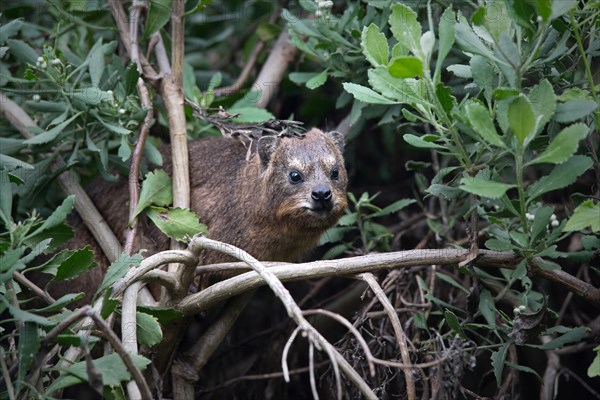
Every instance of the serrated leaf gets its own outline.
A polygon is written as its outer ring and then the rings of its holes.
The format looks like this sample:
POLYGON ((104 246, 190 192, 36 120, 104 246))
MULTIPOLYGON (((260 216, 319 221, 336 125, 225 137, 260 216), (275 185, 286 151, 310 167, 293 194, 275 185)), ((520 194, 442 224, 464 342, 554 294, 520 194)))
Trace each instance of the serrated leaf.
POLYGON ((308 80, 305 85, 309 89, 313 90, 321 86, 326 82, 327 78, 327 70, 325 70, 308 80))
POLYGON ((421 60, 415 57, 411 56, 404 57, 398 57, 393 59, 388 68, 390 75, 396 78, 408 78, 423 77, 423 64, 421 60))
POLYGON ((450 6, 444 12, 441 17, 439 25, 439 39, 438 52, 436 64, 436 76, 438 75, 444 60, 452 48, 455 41, 455 29, 454 27, 456 19, 455 13, 450 6))
POLYGON ((415 55, 420 53, 421 24, 417 21, 417 14, 412 9, 405 5, 400 3, 394 3, 392 6, 392 12, 390 15, 389 20, 390 28, 395 38, 405 47, 411 50, 415 55))
POLYGON ((162 341, 163 336, 161 328, 158 320, 154 317, 148 314, 137 311, 136 314, 137 335, 137 339, 139 343, 145 345, 152 346, 162 341))
POLYGON ((57 138, 60 133, 70 124, 78 117, 83 113, 79 112, 67 120, 60 124, 42 133, 22 142, 28 145, 34 145, 47 143, 57 138))
POLYGON ((554 114, 556 109, 556 97, 551 83, 547 79, 543 79, 539 84, 533 87, 528 96, 535 113, 542 116, 539 122, 538 129, 540 129, 548 123, 554 114))
POLYGON ((540 207, 535 214, 534 219, 531 230, 531 237, 535 240, 539 235, 545 231, 550 222, 554 209, 550 207, 540 207))
POLYGON ((52 324, 48 318, 21 309, 14 306, 7 301, 4 296, 0 296, 0 302, 4 303, 4 306, 9 312, 15 320, 23 322, 30 322, 44 326, 48 326, 52 324))
POLYGON ((600 376, 600 346, 599 346, 594 349, 596 351, 596 355, 594 359, 590 365, 587 371, 587 375, 591 378, 600 376))
POLYGON ((147 174, 142 186, 138 203, 134 212, 133 220, 135 218, 150 205, 166 206, 172 204, 172 179, 164 170, 158 169, 147 174))
POLYGON ((197 215, 188 209, 179 208, 165 209, 152 207, 147 210, 147 214, 160 230, 168 236, 174 238, 179 241, 184 241, 187 236, 191 237, 199 233, 204 233, 208 230, 205 225, 200 223, 197 215))
POLYGON ((525 96, 521 94, 510 103, 508 107, 508 123, 513 132, 522 145, 528 136, 534 133, 536 126, 536 117, 530 102, 525 96))
POLYGON ((134 268, 140 265, 143 259, 142 255, 140 253, 130 256, 124 253, 122 253, 109 267, 98 290, 97 289, 96 295, 102 292, 118 280, 125 276, 125 275, 129 270, 130 268, 134 268))
POLYGON ((465 51, 472 53, 481 55, 487 58, 495 61, 499 61, 483 43, 479 38, 468 25, 463 22, 455 24, 455 35, 457 44, 465 51))
POLYGON ((449 310, 445 310, 444 312, 444 316, 447 323, 451 330, 461 338, 465 340, 467 340, 468 339, 462 327, 461 327, 457 317, 453 312, 449 310))
POLYGON ((7 43, 10 49, 11 54, 19 61, 25 64, 35 65, 37 61, 38 55, 33 48, 23 41, 14 39, 8 39, 7 43))
POLYGON ((579 120, 580 119, 593 112, 598 106, 596 102, 592 100, 586 100, 580 99, 578 100, 571 100, 563 103, 559 103, 556 107, 556 112, 554 115, 554 120, 561 123, 567 123, 579 120))
POLYGON ((497 384, 499 387, 502 381, 502 377, 505 361, 509 344, 507 343, 502 346, 498 351, 492 352, 491 357, 492 362, 492 366, 494 370, 494 374, 496 378, 497 384))
POLYGON ((367 27, 363 28, 361 36, 361 46, 366 59, 374 66, 383 65, 387 65, 389 60, 389 46, 385 36, 373 22, 367 27))
POLYGON ((506 149, 506 146, 501 138, 498 134, 495 128, 494 123, 487 109, 480 102, 471 102, 465 107, 466 115, 471 125, 477 134, 489 144, 506 149))
POLYGON ((550 163, 559 164, 569 159, 577 150, 579 146, 579 142, 586 137, 589 131, 589 127, 584 124, 580 123, 569 126, 562 130, 552 141, 542 154, 530 162, 530 164, 543 163, 550 163))
POLYGON ((497 311, 495 306, 493 297, 490 292, 486 289, 481 291, 479 301, 479 310, 483 316, 486 320, 488 325, 493 329, 497 328, 496 327, 496 320, 495 318, 497 311))
POLYGON ((399 211, 407 206, 416 202, 416 200, 412 199, 401 199, 387 206, 381 210, 371 215, 371 217, 378 217, 388 215, 395 213, 399 211))
POLYGON ((71 195, 64 199, 60 206, 58 206, 50 216, 43 222, 41 226, 32 233, 27 236, 30 237, 41 233, 46 230, 56 226, 63 223, 66 219, 67 215, 71 212, 75 199, 75 195, 71 195))
POLYGON ((408 79, 403 79, 392 77, 386 67, 377 67, 368 71, 368 78, 370 86, 385 96, 396 100, 401 103, 414 104, 419 104, 431 106, 426 97, 427 95, 423 87, 416 80, 408 79))
POLYGON ((470 79, 474 76, 472 76, 472 72, 470 66, 461 64, 452 64, 454 65, 449 65, 446 69, 451 72, 456 76, 460 78, 466 79, 470 79))
POLYGON ((269 111, 264 109, 256 107, 241 107, 239 108, 234 108, 227 110, 230 113, 241 114, 231 120, 238 123, 256 123, 265 122, 275 118, 269 111))
POLYGON ((101 36, 94 45, 90 51, 88 56, 89 60, 88 67, 89 72, 91 81, 93 86, 99 86, 100 80, 105 69, 105 65, 104 54, 102 44, 102 38, 101 36))
POLYGON ((19 367, 18 372, 19 380, 23 382, 33 361, 37 357, 40 346, 40 341, 38 328, 37 324, 30 322, 25 322, 19 330, 18 351, 18 361, 19 367))
POLYGON ((387 98, 367 87, 357 84, 347 82, 343 82, 343 86, 346 91, 354 96, 358 100, 370 104, 382 104, 387 105, 398 104, 398 102, 387 98))
POLYGON ((550 350, 558 348, 564 346, 565 344, 579 342, 588 333, 588 327, 581 326, 572 329, 569 331, 554 339, 549 342, 539 345, 534 346, 534 347, 546 350, 550 350))
POLYGON ((554 167, 554 168, 550 173, 531 185, 528 189, 528 194, 531 200, 532 200, 545 193, 555 190, 561 189, 570 185, 575 182, 577 178, 590 168, 593 164, 592 160, 588 157, 584 156, 575 155, 565 162, 554 167))
POLYGON ((574 211, 574 212, 563 229, 563 231, 567 232, 583 230, 588 227, 591 227, 592 232, 600 232, 600 202, 594 204, 592 200, 587 200, 579 205, 574 211))
POLYGON ((484 197, 495 199, 499 198, 507 192, 511 188, 515 187, 515 185, 506 184, 485 179, 478 177, 464 177, 461 181, 460 189, 469 193, 484 197))
POLYGON ((143 36, 143 40, 147 40, 151 35, 159 30, 166 25, 169 21, 171 16, 172 0, 151 0, 144 32, 143 36))
POLYGON ((77 277, 81 274, 95 267, 94 254, 90 245, 76 251, 71 254, 71 255, 59 264, 56 275, 53 280, 59 281, 72 279, 77 277))
POLYGON ((138 311, 139 311, 152 316, 158 320, 160 324, 167 325, 173 321, 174 321, 183 317, 184 315, 183 313, 173 308, 166 307, 162 307, 146 306, 138 305, 138 311))
POLYGON ((423 138, 412 134, 405 134, 404 136, 403 134, 403 139, 408 143, 416 147, 423 148, 445 149, 445 147, 436 143, 424 140, 423 138))
MULTIPOLYGON (((106 356, 101 357, 92 361, 94 368, 101 374, 103 385, 108 386, 118 386, 122 382, 131 380, 131 376, 127 368, 121 358, 117 353, 113 353, 106 356)), ((60 368, 54 368, 51 370, 64 371, 47 389, 47 394, 50 394, 60 389, 63 389, 81 381, 88 382, 88 371, 86 361, 82 361, 73 364, 64 369, 60 368)), ((147 358, 136 354, 130 354, 131 359, 136 367, 143 371, 150 362, 147 358)))

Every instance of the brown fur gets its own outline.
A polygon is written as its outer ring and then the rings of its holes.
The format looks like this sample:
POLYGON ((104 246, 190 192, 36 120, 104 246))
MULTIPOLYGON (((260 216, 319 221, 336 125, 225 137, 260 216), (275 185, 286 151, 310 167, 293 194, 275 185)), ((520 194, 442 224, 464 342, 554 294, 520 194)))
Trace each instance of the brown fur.
MULTIPOLYGON (((247 251, 259 260, 284 261, 295 261, 315 247, 321 234, 335 224, 347 206, 346 194, 347 178, 342 154, 344 137, 337 133, 325 133, 313 128, 303 137, 264 137, 254 143, 250 159, 246 160, 248 150, 242 142, 228 138, 211 138, 189 142, 191 209, 199 215, 202 222, 208 225, 207 237, 235 245, 247 251), (314 212, 316 202, 310 198, 316 187, 330 189, 331 201, 326 208, 314 212), (293 168, 304 177, 302 182, 293 184, 288 176, 293 168), (338 179, 332 179, 331 172, 335 166, 339 171, 338 179)), ((112 185, 99 181, 88 189, 89 194, 118 238, 123 241, 127 227, 128 201, 128 186, 125 178, 112 185)), ((145 218, 141 218, 137 247, 149 250, 148 255, 168 248, 169 240, 145 218)), ((98 267, 79 280, 53 290, 59 294, 76 290, 84 290, 91 295, 99 285, 108 264, 105 258, 97 255, 98 267)), ((73 219, 76 234, 68 247, 79 247, 92 243, 99 254, 99 247, 77 217, 73 219)), ((228 257, 216 252, 207 252, 202 259, 205 264, 231 261, 228 257)), ((167 172, 171 172, 170 150, 165 148, 163 155, 167 172)))

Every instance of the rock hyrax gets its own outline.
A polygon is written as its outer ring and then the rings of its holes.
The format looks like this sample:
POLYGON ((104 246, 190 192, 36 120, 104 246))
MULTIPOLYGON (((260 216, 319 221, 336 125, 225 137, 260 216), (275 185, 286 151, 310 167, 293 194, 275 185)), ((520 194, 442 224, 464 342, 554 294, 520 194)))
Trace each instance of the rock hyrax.
MULTIPOLYGON (((263 136, 253 145, 251 156, 247 159, 248 149, 238 140, 226 138, 212 138, 191 142, 189 148, 191 171, 191 207, 208 226, 208 237, 235 245, 247 251, 259 260, 284 261, 294 261, 315 247, 322 233, 336 223, 347 206, 346 192, 347 178, 343 155, 344 137, 338 132, 326 133, 313 128, 302 137, 285 137, 263 136)), ((230 260, 217 252, 209 252, 203 260, 206 264, 230 260)), ((168 162, 165 167, 171 169, 168 162)))

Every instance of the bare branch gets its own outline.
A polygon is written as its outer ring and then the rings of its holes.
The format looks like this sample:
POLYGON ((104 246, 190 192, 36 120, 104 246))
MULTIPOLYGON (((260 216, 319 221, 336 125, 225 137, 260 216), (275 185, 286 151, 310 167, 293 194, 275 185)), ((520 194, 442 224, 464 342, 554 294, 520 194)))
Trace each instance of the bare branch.
MULTIPOLYGON (((393 306, 390 302, 383 290, 371 273, 365 273, 358 276, 366 282, 384 308, 387 313, 393 328, 400 351, 401 357, 404 364, 410 364, 410 356, 407 343, 407 339, 398 316, 395 311, 393 306)), ((403 368, 403 371, 406 383, 407 391, 407 398, 410 400, 416 400, 416 393, 414 381, 411 369, 407 368, 403 368)))

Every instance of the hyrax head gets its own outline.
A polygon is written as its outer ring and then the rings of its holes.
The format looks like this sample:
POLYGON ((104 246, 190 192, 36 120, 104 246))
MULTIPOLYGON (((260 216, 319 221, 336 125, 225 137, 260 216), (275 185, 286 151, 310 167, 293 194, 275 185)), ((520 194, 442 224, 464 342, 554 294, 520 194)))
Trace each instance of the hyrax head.
POLYGON ((262 165, 266 184, 265 193, 269 206, 273 208, 278 221, 292 230, 322 231, 334 225, 343 213, 347 205, 346 193, 347 175, 342 154, 344 145, 343 135, 337 132, 325 133, 317 129, 312 129, 302 137, 262 137, 258 142, 258 152, 262 165))

